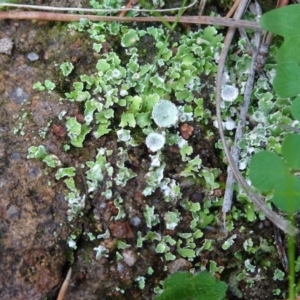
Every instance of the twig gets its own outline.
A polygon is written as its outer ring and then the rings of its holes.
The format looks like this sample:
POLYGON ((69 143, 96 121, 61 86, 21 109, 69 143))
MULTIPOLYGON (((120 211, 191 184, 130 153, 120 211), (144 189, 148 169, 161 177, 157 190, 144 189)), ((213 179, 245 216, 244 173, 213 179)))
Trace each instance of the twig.
POLYGON ((300 129, 299 128, 295 128, 295 127, 283 124, 278 124, 278 126, 286 130, 288 130, 298 133, 300 133, 300 129))
MULTIPOLYGON (((113 9, 112 8, 106 9, 87 8, 69 7, 58 7, 50 6, 30 5, 22 4, 4 3, 0 3, 0 8, 3 7, 11 7, 29 9, 38 10, 59 11, 81 12, 89 12, 93 13, 104 12, 108 13, 113 12, 127 11, 146 12, 168 12, 179 11, 183 8, 182 7, 177 7, 166 9, 144 9, 127 7, 123 8, 113 9)), ((196 0, 184 8, 185 9, 190 8, 196 4, 197 0, 196 0)))
POLYGON ((276 8, 282 7, 288 5, 289 1, 290 0, 277 0, 276 8))
MULTIPOLYGON (((198 16, 203 16, 204 11, 207 0, 201 0, 199 5, 198 16)), ((201 27, 200 23, 198 26, 198 29, 202 28, 201 27)))
POLYGON ((204 11, 207 0, 201 0, 199 5, 198 16, 202 16, 204 11))
MULTIPOLYGON (((231 208, 232 204, 233 190, 233 186, 235 182, 233 171, 231 164, 229 164, 227 170, 227 174, 226 187, 224 195, 224 197, 222 209, 224 221, 225 224, 225 221, 226 214, 231 208)), ((231 151, 232 157, 234 161, 234 165, 237 169, 238 166, 239 150, 236 144, 240 139, 242 134, 242 130, 241 126, 244 122, 240 120, 239 121, 236 131, 234 144, 231 151)), ((247 3, 246 1, 241 2, 237 0, 236 3, 240 4, 242 5, 236 6, 235 18, 241 18, 243 14, 246 7, 247 3)), ((247 105, 247 111, 248 109, 249 103, 246 103, 246 97, 248 97, 248 93, 246 96, 246 90, 245 93, 243 106, 247 105)), ((232 35, 234 34, 234 30, 229 29, 228 34, 229 35, 232 31, 232 35)), ((243 110, 243 115, 244 117, 245 113, 243 110)), ((229 43, 229 46, 231 43, 231 39, 229 43)), ((249 77, 247 83, 248 83, 250 76, 249 77)), ((249 101, 247 98, 247 102, 249 102, 250 98, 249 101)), ((253 62, 253 58, 252 56, 252 60, 253 62)), ((242 110, 241 113, 242 115, 242 110)))
MULTIPOLYGON (((255 73, 255 65, 257 57, 259 47, 260 43, 261 35, 259 31, 255 31, 254 46, 252 52, 252 60, 251 65, 249 71, 249 76, 246 85, 244 95, 244 100, 241 106, 238 125, 237 126, 235 136, 234 143, 231 150, 233 160, 234 160, 236 168, 238 168, 238 162, 240 153, 240 149, 238 148, 238 144, 241 140, 243 136, 248 111, 250 103, 251 93, 252 93, 255 73)), ((230 165, 228 167, 228 172, 224 197, 222 212, 227 213, 231 208, 232 204, 233 190, 233 186, 235 182, 234 174, 230 165)))
MULTIPOLYGON (((14 19, 52 21, 71 22, 76 21, 80 21, 80 19, 87 19, 91 21, 105 21, 109 22, 111 21, 128 22, 159 22, 163 21, 172 22, 176 22, 176 17, 167 16, 163 17, 122 17, 122 18, 115 16, 104 16, 86 15, 68 14, 56 13, 28 11, 4 11, 0 13, 0 19, 14 19)), ((235 28, 240 27, 257 30, 261 28, 259 24, 256 22, 244 20, 237 20, 230 18, 217 17, 205 16, 183 16, 177 21, 180 23, 204 24, 209 25, 216 25, 235 28)))
POLYGON ((137 0, 129 0, 129 1, 125 7, 119 14, 118 16, 120 17, 124 17, 126 14, 129 8, 130 9, 132 10, 132 6, 136 4, 137 2, 137 0))
POLYGON ((274 227, 274 243, 276 247, 278 254, 280 260, 285 272, 288 273, 289 270, 288 265, 288 259, 286 254, 285 247, 283 242, 279 231, 277 227, 275 225, 274 227))
MULTIPOLYGON (((261 40, 261 34, 260 30, 255 32, 253 49, 251 49, 252 55, 252 60, 251 65, 249 69, 249 74, 245 88, 244 95, 244 100, 241 107, 238 124, 236 129, 234 143, 231 150, 233 161, 234 159, 236 168, 238 168, 238 164, 240 152, 240 149, 238 148, 238 144, 241 140, 243 136, 245 127, 248 110, 249 108, 254 81, 256 63, 261 40)), ((235 182, 234 175, 230 164, 227 169, 227 178, 222 210, 223 214, 225 214, 230 210, 232 205, 233 191, 233 186, 235 182)))
POLYGON ((229 18, 233 15, 237 8, 240 2, 240 0, 235 0, 234 4, 233 5, 230 9, 226 15, 227 18, 229 18))
MULTIPOLYGON (((236 166, 226 142, 222 126, 221 109, 220 105, 222 77, 225 64, 226 57, 228 52, 231 41, 235 32, 235 28, 229 28, 229 29, 224 42, 224 46, 221 53, 219 61, 216 82, 216 111, 217 115, 218 125, 220 136, 226 156, 232 169, 234 175, 236 179, 243 188, 257 208, 259 210, 264 213, 266 217, 274 223, 277 227, 281 229, 285 232, 291 235, 295 235, 298 231, 298 230, 288 222, 282 218, 268 207, 266 205, 259 195, 255 194, 252 189, 249 185, 245 180, 242 175, 236 167, 236 166)), ((246 1, 242 0, 240 6, 246 1)))
POLYGON ((69 268, 67 275, 62 285, 58 295, 57 300, 63 300, 65 296, 71 277, 72 273, 72 268, 69 268))

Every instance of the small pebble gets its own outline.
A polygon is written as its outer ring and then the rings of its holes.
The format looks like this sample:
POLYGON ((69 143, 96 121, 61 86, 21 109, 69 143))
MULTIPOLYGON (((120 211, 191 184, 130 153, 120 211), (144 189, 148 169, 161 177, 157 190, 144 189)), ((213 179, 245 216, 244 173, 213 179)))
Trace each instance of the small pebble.
POLYGON ((117 266, 117 271, 120 273, 124 273, 125 269, 125 267, 122 263, 118 263, 117 266))
POLYGON ((138 227, 141 223, 141 219, 139 217, 135 216, 130 220, 130 224, 135 227, 138 227))
POLYGON ((11 218, 18 217, 19 215, 19 209, 13 205, 11 205, 7 211, 7 215, 9 219, 11 218))
POLYGON ((34 53, 35 52, 30 52, 27 56, 27 58, 31 61, 35 61, 39 59, 39 58, 38 54, 34 53))
POLYGON ((28 99, 29 97, 29 95, 25 92, 24 92, 22 88, 18 87, 19 88, 14 89, 9 95, 15 103, 20 104, 24 101, 28 99))
POLYGON ((33 177, 38 177, 41 173, 41 171, 38 167, 34 166, 32 167, 30 167, 28 172, 30 177, 35 178, 33 177))
POLYGON ((13 43, 11 39, 9 38, 1 38, 0 41, 0 53, 5 53, 3 54, 11 55, 11 51, 13 47, 13 43))
POLYGON ((20 160, 21 158, 21 156, 19 152, 14 152, 13 154, 12 152, 11 159, 14 160, 20 160))
POLYGON ((192 264, 188 260, 181 258, 180 258, 173 261, 168 264, 168 270, 170 274, 172 274, 180 270, 187 270, 191 268, 192 268, 192 264))
POLYGON ((127 265, 131 267, 132 266, 136 263, 137 259, 136 253, 132 250, 128 249, 125 249, 122 254, 124 261, 127 265))

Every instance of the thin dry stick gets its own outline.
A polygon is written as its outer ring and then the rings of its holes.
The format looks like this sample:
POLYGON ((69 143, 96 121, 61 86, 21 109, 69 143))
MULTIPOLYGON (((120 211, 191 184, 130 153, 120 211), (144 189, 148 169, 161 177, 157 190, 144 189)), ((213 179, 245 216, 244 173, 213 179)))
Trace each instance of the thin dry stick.
MULTIPOLYGON (((226 214, 231 208, 232 204, 233 190, 233 186, 235 182, 234 173, 233 175, 233 170, 230 164, 229 163, 227 170, 227 174, 226 187, 224 195, 223 205, 222 208, 224 223, 225 226, 225 222, 226 214)), ((241 2, 238 0, 234 3, 236 3, 239 5, 235 6, 235 12, 234 17, 239 19, 240 18, 241 18, 243 14, 247 4, 246 0, 241 3, 241 2)), ((234 165, 237 169, 238 163, 237 163, 239 156, 239 151, 237 146, 234 142, 234 144, 231 151, 233 160, 234 160, 234 165)), ((243 132, 242 131, 240 127, 238 126, 236 130, 235 141, 236 143, 237 135, 238 135, 243 132)), ((239 125, 242 125, 241 124, 241 120, 239 120, 239 125)), ((246 101, 244 96, 244 101, 243 105, 246 101)), ((250 77, 251 76, 249 76, 248 81, 250 77)))
MULTIPOLYGON (((265 64, 266 60, 273 37, 273 34, 270 32, 265 32, 264 35, 263 40, 260 47, 259 51, 259 55, 257 60, 256 69, 257 73, 262 77, 265 77, 263 70, 262 70, 265 64)), ((277 3, 276 8, 279 8, 288 5, 289 0, 278 0, 277 3)), ((258 11, 261 16, 262 14, 262 12, 260 7, 256 2, 256 6, 258 11)))
MULTIPOLYGON (((298 231, 297 229, 288 222, 282 218, 268 207, 259 195, 255 194, 252 189, 249 185, 245 180, 242 175, 236 167, 230 151, 227 145, 224 134, 222 124, 221 112, 220 101, 222 78, 226 58, 233 36, 235 32, 235 28, 229 28, 229 29, 224 42, 224 46, 221 53, 219 61, 216 82, 216 111, 217 115, 218 125, 220 136, 223 146, 225 152, 230 165, 231 165, 233 173, 235 177, 239 183, 243 188, 257 208, 259 210, 264 213, 266 217, 274 223, 277 227, 281 229, 285 232, 291 235, 295 235, 298 231)), ((242 0, 240 5, 244 4, 246 0, 242 0)))
POLYGON ((72 273, 72 268, 69 268, 67 275, 61 287, 60 291, 58 295, 57 300, 63 300, 65 296, 71 277, 72 273))
POLYGON ((230 9, 226 15, 227 18, 229 18, 233 15, 237 8, 240 2, 240 0, 235 0, 234 4, 233 5, 230 9))
MULTIPOLYGON (((254 46, 252 52, 252 60, 251 65, 249 71, 249 76, 246 85, 244 95, 244 100, 241 106, 238 125, 237 126, 235 135, 234 144, 231 150, 233 161, 234 159, 236 168, 238 168, 238 163, 240 152, 240 150, 237 145, 241 140, 243 136, 248 110, 250 104, 250 100, 253 87, 255 71, 255 65, 259 47, 261 38, 261 32, 256 30, 254 40, 254 46)), ((229 164, 228 168, 225 193, 224 194, 223 206, 222 211, 225 215, 231 208, 232 204, 233 190, 233 186, 235 182, 234 174, 230 165, 229 164)))
POLYGON ((207 0, 201 0, 199 5, 198 16, 202 16, 204 11, 207 0))
MULTIPOLYGON (((251 95, 253 88, 255 72, 255 67, 258 53, 261 40, 261 34, 260 30, 255 32, 253 49, 251 49, 252 55, 252 60, 251 65, 249 69, 249 74, 244 93, 244 100, 241 107, 238 124, 236 129, 234 143, 231 150, 232 156, 235 162, 235 165, 238 169, 238 163, 240 152, 240 150, 237 145, 241 140, 243 136, 248 110, 250 103, 251 95)), ((227 169, 227 174, 226 187, 224 195, 222 211, 224 215, 230 210, 232 205, 233 191, 233 186, 235 182, 234 175, 230 164, 227 169)), ((241 30, 241 28, 238 29, 241 30)))
POLYGON ((124 17, 128 11, 128 9, 132 9, 133 8, 131 7, 137 3, 137 0, 129 0, 129 1, 125 7, 119 14, 118 16, 120 17, 124 17))
MULTIPOLYGON (((207 0, 201 0, 199 5, 198 16, 202 16, 204 11, 207 0)), ((200 23, 198 26, 198 29, 202 28, 201 27, 200 23)))
MULTIPOLYGON (((59 11, 81 12, 89 12, 93 13, 104 12, 109 13, 113 12, 128 11, 133 10, 131 11, 142 12, 166 12, 179 11, 183 8, 182 7, 177 7, 166 9, 152 9, 134 8, 124 7, 126 8, 110 9, 112 8, 106 9, 87 8, 69 7, 63 7, 32 5, 22 4, 4 3, 0 3, 0 8, 3 7, 9 7, 20 8, 38 10, 59 11)), ((184 7, 184 9, 190 8, 196 4, 197 0, 195 0, 195 1, 188 5, 184 7)))
POLYGON ((237 20, 230 18, 217 17, 203 16, 182 16, 178 21, 176 17, 128 17, 106 16, 85 15, 54 13, 35 11, 4 11, 0 13, 0 19, 14 19, 50 21, 55 21, 68 22, 79 21, 82 19, 87 19, 91 21, 101 21, 138 22, 159 22, 163 21, 172 22, 186 23, 197 24, 216 25, 235 28, 240 27, 257 30, 261 28, 259 24, 255 22, 243 20, 237 20))

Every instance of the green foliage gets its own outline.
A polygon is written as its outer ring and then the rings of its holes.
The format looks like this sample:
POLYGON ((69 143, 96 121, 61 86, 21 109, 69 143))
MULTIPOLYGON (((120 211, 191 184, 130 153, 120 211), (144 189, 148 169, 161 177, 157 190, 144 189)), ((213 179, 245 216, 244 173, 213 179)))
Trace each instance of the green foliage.
POLYGON ((55 88, 55 84, 50 80, 46 79, 44 82, 44 85, 40 82, 39 81, 33 84, 33 89, 38 89, 36 90, 42 91, 46 89, 50 92, 52 90, 55 88))
MULTIPOLYGON (((282 158, 270 151, 263 151, 253 156, 250 165, 250 171, 249 175, 253 185, 258 189, 265 192, 273 191, 273 196, 271 200, 278 208, 289 213, 294 213, 300 210, 300 179, 296 174, 300 169, 300 158, 299 154, 300 136, 296 134, 289 134, 283 141, 281 149, 282 158)), ((278 63, 276 71, 276 76, 273 83, 274 89, 278 95, 285 98, 290 97, 296 97, 300 92, 299 84, 300 80, 300 53, 298 45, 300 44, 300 35, 298 29, 300 25, 300 5, 292 5, 271 11, 262 16, 261 20, 261 24, 263 28, 284 37, 284 42, 277 54, 276 59, 278 63)), ((294 118, 300 121, 300 99, 298 95, 291 107, 291 112, 294 118)))
POLYGON ((58 180, 64 177, 74 177, 75 175, 75 171, 77 170, 73 167, 70 167, 66 168, 61 168, 56 172, 55 176, 56 180, 58 180))
POLYGON ((61 64, 60 68, 64 76, 68 76, 72 71, 74 69, 74 65, 73 64, 69 62, 64 62, 66 63, 61 64))
POLYGON ((68 131, 68 136, 69 136, 71 140, 71 144, 76 147, 81 147, 83 146, 83 142, 85 138, 86 135, 90 132, 90 128, 85 124, 81 124, 78 122, 77 122, 76 118, 72 117, 67 117, 66 126, 66 127, 68 131))
POLYGON ((53 168, 57 167, 61 165, 61 163, 59 159, 56 155, 52 154, 48 154, 45 147, 42 145, 41 145, 37 147, 36 146, 32 146, 28 149, 28 153, 27 158, 33 158, 41 160, 48 166, 52 168, 53 168))
POLYGON ((291 111, 292 115, 296 120, 300 120, 300 96, 298 96, 293 102, 291 107, 291 111))
POLYGON ((299 86, 300 78, 300 66, 296 63, 293 61, 284 61, 286 62, 279 63, 276 70, 277 71, 276 76, 274 79, 273 86, 274 84, 274 89, 278 95, 285 98, 287 97, 291 97, 295 96, 300 93, 300 84, 299 86))
MULTIPOLYGON (((250 163, 250 178, 254 186, 263 191, 273 191, 273 198, 271 199, 277 207, 288 213, 293 224, 293 219, 290 215, 300 210, 300 178, 297 176, 300 168, 300 157, 299 152, 300 136, 296 134, 287 135, 282 143, 281 150, 277 147, 277 153, 282 153, 282 158, 273 152, 265 151, 255 154, 250 163)), ((277 52, 276 57, 277 64, 275 77, 273 83, 274 90, 279 96, 285 98, 292 97, 296 97, 290 107, 290 112, 297 121, 300 121, 300 90, 299 86, 300 78, 300 35, 299 31, 300 21, 300 5, 296 4, 280 8, 269 12, 262 16, 260 21, 261 25, 264 29, 284 37, 284 42, 277 52)), ((295 254, 295 237, 291 236, 288 240, 289 279, 289 295, 288 299, 293 300, 299 292, 300 286, 295 284, 295 263, 298 270, 295 254)), ((273 280, 283 280, 284 276, 283 272, 277 269, 274 274, 273 280)), ((277 103, 287 101, 278 98, 277 103)), ((283 113, 278 111, 278 115, 283 113)))
POLYGON ((209 273, 205 271, 199 273, 195 276, 189 273, 175 273, 165 280, 163 284, 164 292, 160 295, 155 298, 155 300, 204 300, 202 299, 218 300, 225 299, 226 289, 227 291, 227 286, 224 282, 220 281, 214 277, 209 273))
POLYGON ((122 37, 121 42, 122 46, 125 47, 133 46, 139 39, 139 37, 135 30, 131 29, 129 29, 127 33, 122 37))
POLYGON ((207 225, 211 224, 215 218, 214 215, 210 214, 206 214, 205 212, 201 211, 199 213, 199 228, 203 228, 202 229, 207 227, 207 225))
POLYGON ((273 10, 263 15, 260 21, 261 26, 266 30, 284 37, 284 42, 277 54, 277 61, 280 63, 288 60, 290 61, 292 60, 300 64, 300 35, 299 31, 300 21, 300 5, 296 5, 292 5, 283 7, 279 9, 273 10))
POLYGON ((300 178, 294 175, 295 171, 300 170, 300 158, 299 154, 300 136, 296 134, 292 134, 286 137, 282 145, 282 155, 284 159, 280 158, 277 154, 269 151, 263 151, 255 155, 252 159, 250 165, 250 178, 254 186, 260 190, 265 191, 273 191, 273 196, 272 200, 276 206, 284 211, 291 213, 294 213, 300 210, 300 178))
POLYGON ((268 12, 261 17, 260 23, 263 28, 264 29, 284 37, 284 42, 277 54, 276 59, 278 64, 277 69, 277 73, 274 82, 274 90, 282 97, 293 97, 300 93, 299 85, 300 73, 300 35, 299 31, 300 23, 300 7, 299 3, 294 5, 287 6, 268 12))

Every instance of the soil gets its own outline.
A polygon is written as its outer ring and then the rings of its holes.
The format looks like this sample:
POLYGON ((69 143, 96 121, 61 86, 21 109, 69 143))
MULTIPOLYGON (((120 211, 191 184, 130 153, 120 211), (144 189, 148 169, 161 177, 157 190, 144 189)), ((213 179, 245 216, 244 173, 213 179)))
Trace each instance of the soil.
MULTIPOLYGON (((67 139, 57 129, 61 125, 57 115, 63 110, 74 116, 80 114, 81 107, 74 103, 58 101, 77 77, 94 66, 96 60, 87 34, 68 35, 65 24, 46 22, 0 20, 0 39, 5 37, 13 42, 12 52, 0 54, 0 253, 0 299, 31 300, 55 299, 70 266, 74 269, 65 299, 121 299, 153 299, 155 287, 172 272, 179 270, 188 270, 199 264, 208 266, 211 260, 226 268, 220 276, 227 283, 231 280, 231 289, 228 293, 228 299, 257 299, 273 299, 273 289, 279 288, 285 289, 284 285, 273 280, 269 269, 260 269, 260 280, 251 285, 234 282, 234 275, 243 269, 242 261, 238 264, 234 254, 238 251, 243 251, 243 242, 251 237, 255 245, 259 245, 261 239, 273 240, 273 227, 268 221, 257 221, 249 224, 235 219, 235 229, 229 235, 237 235, 235 245, 224 252, 217 227, 204 230, 205 236, 197 242, 202 246, 204 238, 211 239, 214 246, 214 251, 205 251, 193 261, 177 257, 175 261, 165 263, 150 242, 145 242, 142 248, 137 248, 136 241, 139 232, 144 236, 147 232, 143 211, 146 204, 155 206, 157 215, 162 216, 170 208, 170 204, 160 200, 161 192, 156 192, 145 200, 142 193, 146 171, 149 165, 148 152, 144 143, 127 151, 130 157, 128 165, 137 175, 125 188, 114 187, 114 195, 120 194, 124 200, 125 219, 112 222, 112 217, 117 215, 118 211, 112 199, 108 202, 101 194, 101 188, 86 200, 86 206, 81 216, 68 223, 67 217, 68 205, 65 199, 66 188, 64 182, 55 180, 54 171, 38 160, 27 159, 29 146, 43 144, 49 152, 58 155, 64 166, 75 166, 78 170, 81 163, 95 158, 97 148, 104 147, 114 150, 121 146, 112 133, 97 140, 90 135, 81 150, 73 149, 67 153, 61 150, 67 139), (93 249, 99 245, 99 241, 90 241, 88 233, 101 234, 108 228, 112 235, 101 244, 110 250, 110 254, 97 260, 93 249), (66 61, 72 61, 76 67, 69 82, 57 76, 59 65, 66 61), (32 90, 33 83, 51 78, 58 87, 50 93, 32 90), (70 249, 66 242, 71 233, 76 235, 77 250, 70 249), (119 239, 131 246, 121 251, 115 248, 119 239), (140 275, 146 278, 145 288, 141 290, 136 280, 140 275), (32 62, 27 55, 32 52, 39 56, 38 60, 32 62), (39 134, 44 128, 47 138, 42 138, 39 134), (124 259, 116 260, 118 250, 124 259), (154 271, 152 275, 147 272, 150 265, 154 271), (242 225, 247 229, 242 233, 239 229, 242 225)), ((218 133, 210 140, 201 137, 201 125, 193 123, 194 131, 189 141, 206 166, 227 170, 219 160, 220 151, 213 146, 218 139, 218 133)), ((168 177, 176 176, 180 169, 178 149, 172 147, 165 152, 168 166, 166 170, 168 177)), ((181 232, 188 232, 191 216, 182 210, 182 219, 176 230, 167 230, 162 223, 155 226, 155 230, 174 237, 181 232)), ((201 203, 205 195, 200 186, 188 185, 183 188, 184 197, 201 203)), ((281 267, 279 258, 273 254, 263 252, 254 257, 252 263, 270 260, 275 267, 281 267)), ((34 1, 45 5, 60 6, 74 6, 81 1, 66 1, 34 1)), ((87 189, 82 175, 75 178, 77 187, 85 193, 87 189)), ((119 158, 113 155, 110 159, 111 166, 115 166, 119 158)))

